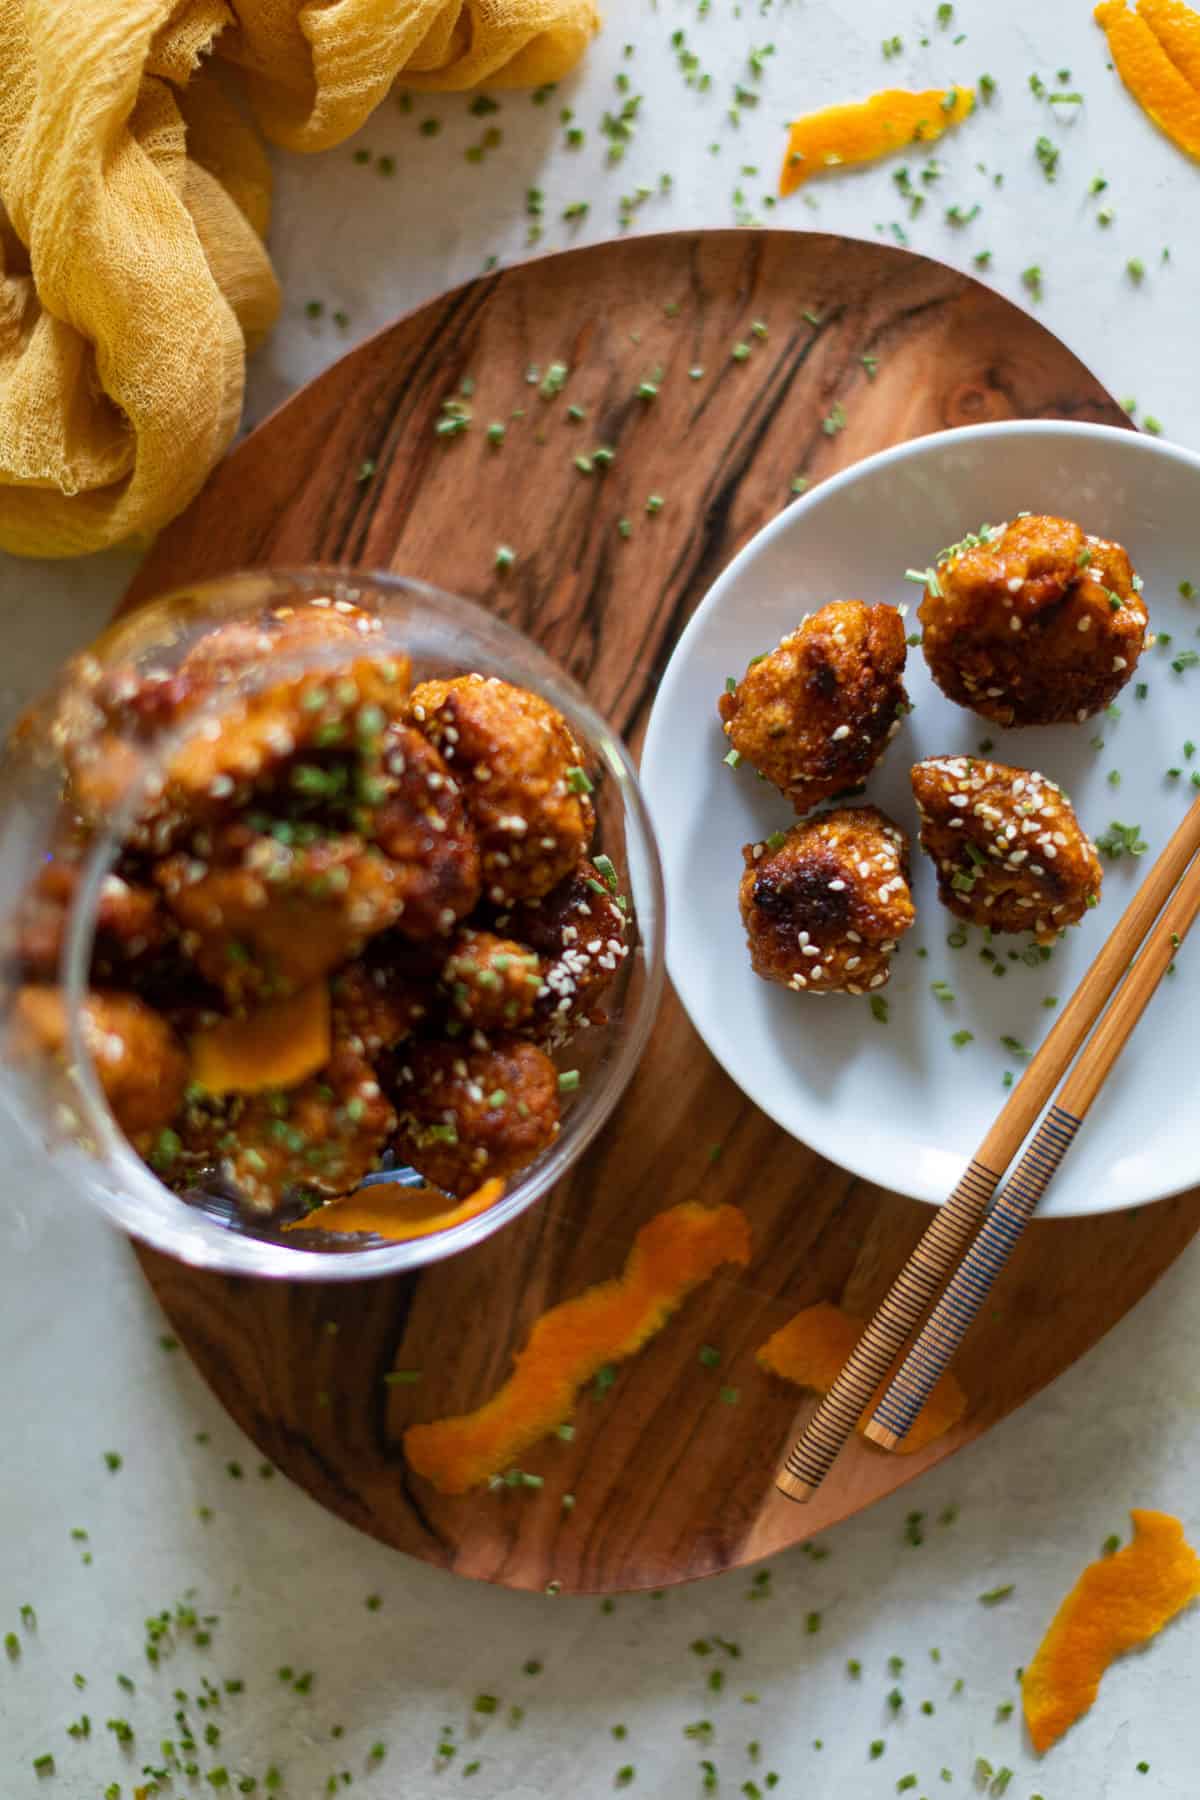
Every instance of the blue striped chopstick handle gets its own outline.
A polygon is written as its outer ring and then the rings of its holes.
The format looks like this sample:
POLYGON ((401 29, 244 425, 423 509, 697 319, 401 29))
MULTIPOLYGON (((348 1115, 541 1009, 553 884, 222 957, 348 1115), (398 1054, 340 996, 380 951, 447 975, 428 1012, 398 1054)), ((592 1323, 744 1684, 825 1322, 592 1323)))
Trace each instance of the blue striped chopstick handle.
POLYGON ((822 1481, 871 1402, 903 1346, 910 1337, 985 1212, 998 1184, 1000 1174, 973 1159, 946 1203, 938 1212, 879 1308, 864 1329, 845 1367, 793 1446, 776 1480, 779 1491, 792 1500, 806 1500, 822 1481))
POLYGON ((867 1435, 890 1445, 906 1436, 940 1376, 945 1372, 970 1324, 974 1320, 1075 1137, 1081 1120, 1055 1103, 1047 1112, 1016 1170, 987 1217, 975 1241, 938 1302, 873 1415, 867 1435))

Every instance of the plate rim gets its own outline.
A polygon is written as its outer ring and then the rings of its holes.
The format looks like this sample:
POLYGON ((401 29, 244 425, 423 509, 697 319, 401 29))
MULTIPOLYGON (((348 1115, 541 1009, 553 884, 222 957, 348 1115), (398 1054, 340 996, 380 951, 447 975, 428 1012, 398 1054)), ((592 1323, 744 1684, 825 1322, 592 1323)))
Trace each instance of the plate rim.
MULTIPOLYGON (((639 765, 639 776, 656 834, 661 775, 667 764, 666 718, 669 691, 681 678, 687 646, 750 565, 778 538, 801 527, 807 515, 841 490, 888 466, 916 459, 957 442, 1010 437, 1060 437, 1119 441, 1130 453, 1173 462, 1200 476, 1200 453, 1133 428, 1070 419, 1038 418, 989 421, 974 425, 933 430, 879 450, 823 480, 766 522, 742 547, 705 592, 680 635, 664 668, 647 724, 639 765)), ((951 1190, 937 1197, 892 1180, 881 1185, 876 1168, 823 1138, 797 1134, 776 1105, 768 1104, 741 1081, 692 1009, 675 949, 673 885, 669 862, 660 839, 666 900, 664 916, 666 969, 680 1003, 703 1045, 740 1092, 794 1142, 799 1142, 852 1175, 935 1209, 947 1203, 951 1190)), ((1193 1179, 1170 1181, 1135 1200, 1123 1196, 1073 1207, 1067 1212, 1039 1212, 1039 1218, 1063 1223, 1156 1204, 1193 1190, 1200 1179, 1200 1168, 1193 1179)))

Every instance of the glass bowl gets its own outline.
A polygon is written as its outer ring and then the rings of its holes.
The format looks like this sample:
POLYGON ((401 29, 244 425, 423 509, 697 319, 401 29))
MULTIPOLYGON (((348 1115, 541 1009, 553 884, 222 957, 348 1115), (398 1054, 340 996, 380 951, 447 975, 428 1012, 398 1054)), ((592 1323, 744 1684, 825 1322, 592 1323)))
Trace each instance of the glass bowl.
MULTIPOLYGON (((70 906, 56 972, 70 1033, 61 1061, 7 1052, 0 1060, 0 1103, 49 1154, 66 1185, 126 1231, 186 1263, 232 1274, 320 1280, 356 1279, 408 1270, 462 1251, 517 1218, 564 1176, 610 1117, 644 1050, 663 986, 663 889, 655 840, 629 754, 574 681, 533 642, 487 611, 429 586, 378 572, 302 569, 238 574, 181 590, 125 616, 64 669, 55 687, 17 722, 0 761, 0 925, 5 941, 3 1006, 8 1019, 20 977, 13 956, 18 922, 32 882, 46 861, 63 794, 62 720, 77 717, 98 674, 120 666, 167 682, 199 638, 218 624, 255 619, 268 607, 346 603, 379 619, 370 647, 409 655, 415 680, 477 671, 531 689, 560 710, 582 746, 592 775, 597 826, 591 852, 609 856, 630 904, 630 952, 604 996, 605 1017, 571 1040, 568 1057, 582 1078, 564 1100, 560 1133, 535 1161, 510 1179, 500 1199, 485 1211, 427 1237, 401 1241, 307 1232, 300 1243, 266 1218, 208 1199, 183 1199, 163 1184, 133 1148, 112 1117, 84 1042, 81 1017, 100 896, 118 846, 133 814, 181 733, 167 726, 134 745, 107 832, 91 840, 70 906)), ((186 730, 193 734, 223 703, 336 659, 339 650, 325 647, 230 675, 206 708, 188 714, 186 730)))

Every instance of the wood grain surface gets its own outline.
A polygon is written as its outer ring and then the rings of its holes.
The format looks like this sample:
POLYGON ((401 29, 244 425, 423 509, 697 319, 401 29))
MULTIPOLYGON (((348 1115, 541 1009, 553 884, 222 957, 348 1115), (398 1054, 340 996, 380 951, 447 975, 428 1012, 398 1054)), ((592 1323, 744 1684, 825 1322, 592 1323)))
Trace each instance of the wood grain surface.
MULTIPOLYGON (((480 1247, 416 1276, 351 1286, 279 1285, 202 1274, 140 1249, 141 1262, 175 1329, 220 1398, 265 1454, 336 1514, 396 1547, 457 1572, 518 1587, 594 1591, 660 1586, 747 1562, 813 1535, 963 1447, 1072 1363, 1132 1306, 1200 1228, 1200 1194, 1099 1218, 1032 1225, 955 1365, 971 1401, 963 1424, 922 1454, 890 1457, 855 1439, 812 1504, 801 1509, 775 1494, 773 1470, 797 1423, 798 1393, 758 1370, 754 1350, 798 1309, 826 1298, 866 1315, 914 1245, 928 1210, 848 1176, 769 1124, 714 1064, 669 995, 642 1067, 608 1131, 552 1197, 480 1247), (406 1468, 400 1438, 406 1424, 472 1408, 495 1390, 540 1311, 621 1269, 635 1230, 659 1209, 686 1197, 739 1203, 752 1220, 756 1254, 744 1275, 718 1274, 601 1397, 581 1396, 572 1443, 552 1440, 521 1458, 545 1487, 444 1499, 406 1468), (386 1385, 391 1369, 421 1370, 414 1385, 386 1385), (721 1350, 720 1368, 700 1365, 701 1345, 721 1350)), ((539 638, 636 745, 673 643, 708 586, 746 539, 789 500, 795 476, 814 482, 880 448, 940 428, 1004 417, 1051 416, 1125 423, 1111 396, 1038 322, 967 278, 898 249, 805 233, 720 232, 631 239, 502 270, 438 299, 361 346, 287 403, 225 460, 189 511, 159 538, 129 600, 242 566, 323 562, 399 570, 483 601, 539 638), (438 436, 443 401, 458 396, 474 417, 464 433, 438 436), (546 400, 532 375, 559 361, 571 370, 563 392, 546 400), (580 472, 573 460, 605 444, 616 452, 609 468, 580 472), (509 574, 493 569, 498 544, 517 552, 509 574), (506 422, 503 448, 486 442, 490 421, 506 422)))

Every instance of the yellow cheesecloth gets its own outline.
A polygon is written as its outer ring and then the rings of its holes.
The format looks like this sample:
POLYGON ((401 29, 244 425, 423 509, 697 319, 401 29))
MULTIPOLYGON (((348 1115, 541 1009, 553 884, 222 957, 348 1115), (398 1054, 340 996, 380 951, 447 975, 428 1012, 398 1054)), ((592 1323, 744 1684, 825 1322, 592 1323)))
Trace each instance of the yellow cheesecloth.
POLYGON ((233 436, 241 409, 246 352, 269 331, 278 310, 278 288, 263 241, 270 213, 270 169, 244 101, 269 139, 294 151, 327 149, 356 130, 400 75, 412 89, 539 84, 560 78, 578 61, 598 23, 592 0, 228 0, 0 0, 0 549, 27 555, 71 556, 151 534, 187 504, 233 436))

